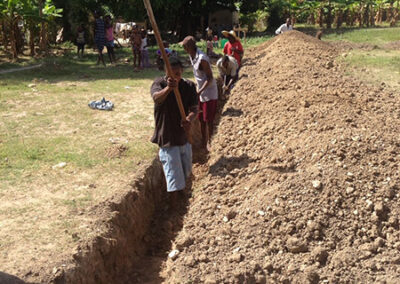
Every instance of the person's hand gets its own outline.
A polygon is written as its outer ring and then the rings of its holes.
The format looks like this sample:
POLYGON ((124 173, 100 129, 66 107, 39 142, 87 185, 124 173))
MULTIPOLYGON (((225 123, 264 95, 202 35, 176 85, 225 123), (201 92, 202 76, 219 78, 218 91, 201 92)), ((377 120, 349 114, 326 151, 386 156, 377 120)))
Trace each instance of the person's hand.
POLYGON ((177 81, 173 78, 172 77, 168 77, 167 82, 167 86, 171 89, 173 89, 177 87, 178 85, 177 81))
POLYGON ((187 116, 186 119, 181 121, 181 125, 187 133, 190 131, 191 126, 191 122, 189 118, 187 116))

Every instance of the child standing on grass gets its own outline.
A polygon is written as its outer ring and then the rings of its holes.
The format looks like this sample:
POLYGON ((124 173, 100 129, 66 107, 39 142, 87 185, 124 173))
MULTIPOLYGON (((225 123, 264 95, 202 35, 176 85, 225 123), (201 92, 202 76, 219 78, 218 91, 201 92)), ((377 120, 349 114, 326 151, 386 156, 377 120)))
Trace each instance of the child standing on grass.
POLYGON ((78 26, 77 33, 77 40, 76 38, 77 46, 77 53, 78 57, 83 57, 84 53, 85 39, 85 33, 83 24, 81 24, 78 26), (81 51, 81 56, 80 54, 81 51))
POLYGON ((142 37, 139 29, 137 25, 134 25, 133 28, 130 39, 132 46, 133 57, 134 69, 137 70, 141 65, 141 53, 142 37))
POLYGON ((113 25, 110 14, 105 17, 105 30, 106 46, 109 59, 111 64, 115 63, 116 62, 114 50, 114 42, 113 29, 113 25))
POLYGON ((105 67, 106 65, 104 61, 103 52, 103 51, 105 43, 105 27, 103 19, 101 18, 101 14, 99 11, 95 11, 94 15, 95 17, 95 24, 94 33, 95 37, 94 38, 98 54, 97 64, 99 64, 101 61, 105 67))
POLYGON ((144 68, 148 68, 150 67, 148 51, 147 34, 147 33, 143 28, 141 31, 142 36, 141 53, 141 67, 144 68))

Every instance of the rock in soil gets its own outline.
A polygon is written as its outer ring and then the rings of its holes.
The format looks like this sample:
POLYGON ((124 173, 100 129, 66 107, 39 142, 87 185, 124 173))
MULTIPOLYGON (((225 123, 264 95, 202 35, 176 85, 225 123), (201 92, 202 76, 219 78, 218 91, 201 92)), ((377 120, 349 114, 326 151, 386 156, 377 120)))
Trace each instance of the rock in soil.
POLYGON ((386 278, 400 284, 400 268, 391 261, 399 255, 400 239, 398 218, 400 211, 399 201, 400 127, 400 95, 386 87, 369 85, 345 74, 347 66, 338 64, 336 58, 350 52, 351 44, 333 44, 293 31, 276 37, 257 47, 246 50, 240 78, 223 107, 206 165, 194 165, 196 180, 193 185, 193 196, 180 233, 175 240, 179 242, 188 232, 193 241, 190 245, 181 245, 183 249, 175 260, 168 259, 163 272, 166 284, 178 278, 183 282, 234 283, 280 283, 378 283, 386 278))

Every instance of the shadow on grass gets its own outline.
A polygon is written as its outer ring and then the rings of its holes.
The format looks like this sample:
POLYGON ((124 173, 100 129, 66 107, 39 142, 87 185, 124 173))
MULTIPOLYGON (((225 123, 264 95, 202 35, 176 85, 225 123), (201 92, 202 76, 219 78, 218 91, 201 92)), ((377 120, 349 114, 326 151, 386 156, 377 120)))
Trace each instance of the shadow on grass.
MULTIPOLYGON (((20 62, 14 63, 4 63, 0 64, 1 70, 25 66, 24 64, 30 62, 43 63, 43 67, 33 70, 23 70, 11 73, 0 74, 0 80, 7 81, 8 84, 17 84, 21 82, 26 82, 41 78, 41 79, 46 80, 50 83, 56 83, 66 81, 84 81, 107 80, 134 79, 153 79, 156 77, 163 76, 164 72, 158 70, 155 64, 155 58, 156 48, 149 49, 151 68, 146 68, 141 70, 135 71, 133 67, 133 58, 129 48, 120 49, 116 50, 116 55, 118 62, 114 67, 110 65, 107 53, 104 54, 104 59, 108 67, 105 67, 101 64, 96 66, 97 55, 90 50, 82 59, 77 57, 75 51, 70 51, 62 56, 50 56, 42 59, 42 61, 28 61, 31 59, 20 59, 20 62)), ((185 54, 181 54, 180 57, 184 62, 186 58, 185 54)))

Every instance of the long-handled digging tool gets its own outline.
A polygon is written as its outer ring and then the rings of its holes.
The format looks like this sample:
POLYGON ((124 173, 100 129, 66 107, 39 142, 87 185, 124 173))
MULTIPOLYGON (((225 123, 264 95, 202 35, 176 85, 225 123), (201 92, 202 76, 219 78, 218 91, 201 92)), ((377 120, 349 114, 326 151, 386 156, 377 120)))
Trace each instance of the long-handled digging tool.
MULTIPOLYGON (((167 55, 165 49, 157 24, 155 19, 150 1, 151 0, 143 0, 146 9, 149 17, 150 22, 152 26, 156 40, 160 49, 161 54, 164 61, 165 67, 166 65, 167 75, 170 77, 174 77, 170 63, 167 55)), ((182 120, 184 121, 186 120, 186 116, 183 104, 182 103, 181 95, 178 87, 174 87, 174 92, 181 116, 182 120)), ((188 141, 192 144, 192 140, 191 138, 190 131, 186 132, 186 133, 188 141)))

